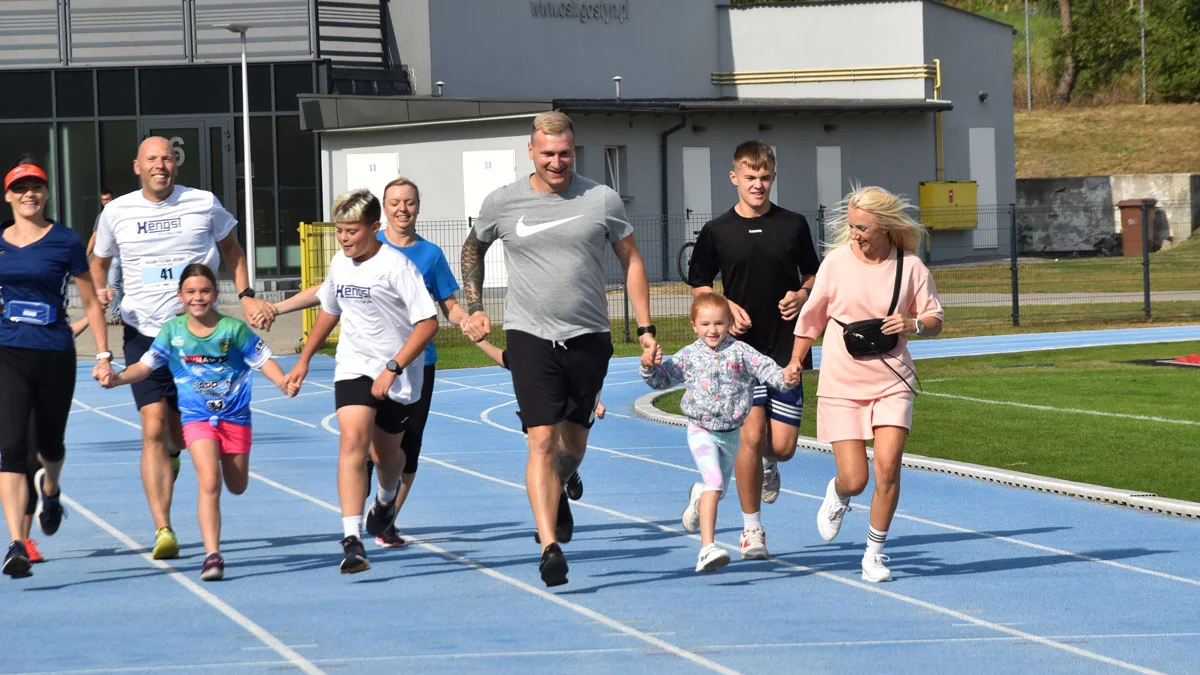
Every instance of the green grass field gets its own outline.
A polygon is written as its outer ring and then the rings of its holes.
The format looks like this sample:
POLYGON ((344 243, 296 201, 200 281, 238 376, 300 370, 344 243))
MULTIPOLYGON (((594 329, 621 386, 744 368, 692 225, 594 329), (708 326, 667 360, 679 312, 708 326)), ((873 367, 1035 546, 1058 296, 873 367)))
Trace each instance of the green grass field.
MULTIPOLYGON (((1200 502, 1200 482, 1195 478, 1200 462, 1200 412, 1194 392, 1200 391, 1200 369, 1135 365, 1130 361, 1171 358, 1200 351, 1200 342, 1191 342, 1035 352, 1024 354, 918 361, 917 369, 926 393, 916 400, 912 435, 907 448, 912 453, 1200 502), (1005 403, 1045 407, 1041 409, 1012 406, 1005 403)), ((677 413, 681 393, 675 392, 655 402, 660 409, 677 413)), ((815 408, 808 407, 801 429, 802 435, 815 437, 815 408)), ((813 402, 819 376, 819 372, 805 378, 806 399, 813 402)))

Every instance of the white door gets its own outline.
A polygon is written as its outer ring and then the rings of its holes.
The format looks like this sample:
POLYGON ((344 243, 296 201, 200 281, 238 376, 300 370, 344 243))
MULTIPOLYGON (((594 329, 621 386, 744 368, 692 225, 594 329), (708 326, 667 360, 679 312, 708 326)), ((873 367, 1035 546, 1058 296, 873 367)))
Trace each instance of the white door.
MULTIPOLYGON (((478 217, 479 210, 485 198, 494 190, 516 181, 516 156, 514 150, 487 150, 485 151, 466 151, 462 152, 464 200, 465 217, 469 220, 478 217)), ((503 242, 497 240, 488 250, 485 256, 485 287, 507 287, 507 275, 503 254, 503 242)), ((459 241, 465 240, 468 232, 464 230, 459 241)))
POLYGON ((997 196, 997 173, 994 128, 970 128, 969 134, 970 180, 977 183, 978 226, 973 233, 973 248, 994 248, 998 247, 997 196))
MULTIPOLYGON (((694 240, 699 230, 713 215, 712 189, 713 179, 709 147, 682 147, 685 220, 679 225, 671 224, 671 239, 668 244, 669 260, 675 261, 675 253, 684 242, 694 240)), ((677 272, 672 271, 665 276, 673 276, 677 272)), ((673 261, 671 267, 676 267, 673 261)))
MULTIPOLYGON (((830 221, 834 209, 844 196, 842 189, 842 177, 841 154, 840 146, 817 146, 817 194, 819 209, 823 209, 825 224, 830 221)), ((828 242, 832 238, 827 224, 821 231, 816 233, 823 242, 828 242)))

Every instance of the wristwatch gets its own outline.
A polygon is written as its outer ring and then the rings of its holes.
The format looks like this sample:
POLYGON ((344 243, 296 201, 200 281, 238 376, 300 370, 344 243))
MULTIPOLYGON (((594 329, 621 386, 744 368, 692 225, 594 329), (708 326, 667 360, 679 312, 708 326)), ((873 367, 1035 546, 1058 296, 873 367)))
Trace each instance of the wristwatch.
POLYGON ((640 337, 645 334, 649 334, 656 337, 656 327, 652 324, 645 326, 639 326, 637 329, 637 336, 640 337))
POLYGON ((914 334, 918 336, 922 334, 925 329, 923 322, 919 319, 915 319, 915 329, 914 334))
POLYGON ((385 367, 387 371, 391 372, 398 375, 402 372, 402 368, 397 361, 393 359, 388 361, 385 367))
POLYGON ((113 359, 113 355, 111 351, 104 351, 96 354, 96 360, 98 361, 106 359, 111 360, 113 359))
POLYGON ((256 298, 256 293, 254 287, 249 287, 239 293, 238 296, 239 299, 243 299, 247 297, 252 298, 256 298))

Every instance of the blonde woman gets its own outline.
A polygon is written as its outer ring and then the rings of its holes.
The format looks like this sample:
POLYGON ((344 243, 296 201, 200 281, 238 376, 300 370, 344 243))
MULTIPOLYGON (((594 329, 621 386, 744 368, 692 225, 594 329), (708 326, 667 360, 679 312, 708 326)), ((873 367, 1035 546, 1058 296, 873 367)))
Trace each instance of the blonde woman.
POLYGON ((833 223, 834 240, 818 272, 810 299, 803 305, 796 328, 792 364, 801 363, 819 334, 824 333, 817 411, 818 439, 832 444, 838 474, 829 483, 817 519, 819 533, 826 542, 835 539, 852 497, 863 493, 869 477, 866 441, 873 439, 875 484, 870 511, 867 549, 862 561, 862 578, 873 583, 892 580, 883 549, 898 502, 902 453, 911 426, 916 377, 907 343, 908 334, 931 337, 941 333, 944 315, 930 271, 915 254, 925 229, 905 213, 912 205, 881 187, 861 187, 850 193, 838 208, 833 223), (867 335, 871 344, 879 344, 881 353, 852 356, 855 333, 843 330, 843 325, 868 319, 882 319, 881 334, 867 335), (888 349, 891 336, 895 336, 896 344, 888 349))

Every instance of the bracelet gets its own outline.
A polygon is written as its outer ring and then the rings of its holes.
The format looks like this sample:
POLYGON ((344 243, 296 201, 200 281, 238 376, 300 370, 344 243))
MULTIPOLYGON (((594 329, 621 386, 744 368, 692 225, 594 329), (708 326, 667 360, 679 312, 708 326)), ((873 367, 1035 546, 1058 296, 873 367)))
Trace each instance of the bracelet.
POLYGON ((104 351, 96 353, 96 360, 98 361, 106 359, 112 361, 113 355, 111 351, 104 351))

